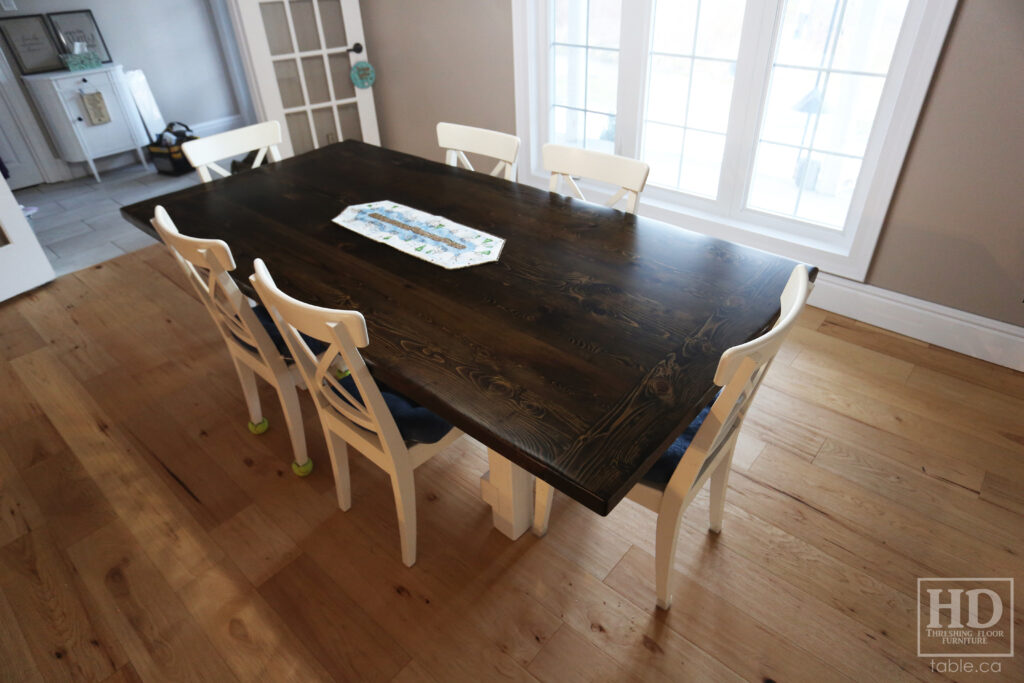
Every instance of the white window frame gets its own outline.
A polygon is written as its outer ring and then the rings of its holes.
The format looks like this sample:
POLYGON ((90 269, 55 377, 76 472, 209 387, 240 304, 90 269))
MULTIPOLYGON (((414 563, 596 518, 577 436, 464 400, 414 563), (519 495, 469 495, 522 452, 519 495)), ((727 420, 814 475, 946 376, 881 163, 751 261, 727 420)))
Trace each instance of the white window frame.
MULTIPOLYGON (((638 205, 641 214, 716 237, 759 248, 819 266, 823 271, 864 282, 958 0, 910 0, 886 81, 845 226, 839 231, 742 207, 749 185, 758 128, 766 98, 774 44, 759 27, 770 21, 776 34, 784 0, 748 0, 729 122, 718 202, 666 188, 647 186, 638 205), (754 92, 746 106, 738 106, 738 92, 754 92)), ((542 166, 540 148, 548 140, 549 94, 549 0, 512 0, 516 118, 517 133, 522 140, 518 180, 544 189, 549 180, 542 166)), ((619 82, 616 118, 616 154, 638 157, 646 84, 644 74, 624 79, 627 64, 647 63, 653 0, 623 0, 619 82)), ((586 194, 600 201, 612 195, 592 186, 586 194)))

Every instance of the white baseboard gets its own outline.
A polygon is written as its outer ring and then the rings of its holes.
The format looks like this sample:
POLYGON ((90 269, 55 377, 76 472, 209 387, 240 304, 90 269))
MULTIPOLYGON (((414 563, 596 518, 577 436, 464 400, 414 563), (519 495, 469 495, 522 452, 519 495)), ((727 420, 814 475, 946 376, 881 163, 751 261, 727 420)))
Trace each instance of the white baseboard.
POLYGON ((1024 371, 1024 327, 1009 324, 825 273, 819 273, 808 304, 948 349, 1020 371, 1024 371))
POLYGON ((236 114, 231 116, 214 119, 191 125, 190 126, 196 136, 203 137, 223 132, 242 126, 244 118, 241 114, 236 114))

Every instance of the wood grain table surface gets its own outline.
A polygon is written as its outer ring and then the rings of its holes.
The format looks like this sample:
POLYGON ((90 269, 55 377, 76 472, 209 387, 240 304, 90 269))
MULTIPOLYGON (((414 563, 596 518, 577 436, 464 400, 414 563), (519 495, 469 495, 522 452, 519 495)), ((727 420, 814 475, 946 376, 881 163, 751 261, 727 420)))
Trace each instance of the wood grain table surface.
POLYGON ((715 393, 712 378, 723 350, 762 334, 779 314, 779 296, 796 262, 647 218, 354 141, 345 141, 290 159, 122 208, 122 214, 143 231, 155 234, 149 223, 155 205, 163 205, 184 234, 227 241, 239 266, 233 276, 248 294, 253 258, 262 257, 281 289, 297 298, 321 306, 358 310, 366 317, 371 343, 362 351, 377 377, 438 413, 470 435, 598 513, 607 514, 715 393), (507 240, 498 262, 448 271, 331 223, 346 206, 387 199, 492 233, 507 240))

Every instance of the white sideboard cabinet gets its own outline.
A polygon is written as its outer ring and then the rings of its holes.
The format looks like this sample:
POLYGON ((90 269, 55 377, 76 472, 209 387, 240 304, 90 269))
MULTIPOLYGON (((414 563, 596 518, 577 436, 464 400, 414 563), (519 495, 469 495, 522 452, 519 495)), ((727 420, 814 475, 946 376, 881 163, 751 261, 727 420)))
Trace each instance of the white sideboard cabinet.
POLYGON ((149 141, 141 119, 125 81, 122 65, 109 64, 98 68, 80 71, 65 71, 23 76, 60 156, 65 162, 85 162, 99 183, 100 179, 94 162, 96 158, 134 150, 143 166, 147 166, 142 149, 149 141), (100 93, 110 120, 103 123, 91 123, 84 96, 100 93))

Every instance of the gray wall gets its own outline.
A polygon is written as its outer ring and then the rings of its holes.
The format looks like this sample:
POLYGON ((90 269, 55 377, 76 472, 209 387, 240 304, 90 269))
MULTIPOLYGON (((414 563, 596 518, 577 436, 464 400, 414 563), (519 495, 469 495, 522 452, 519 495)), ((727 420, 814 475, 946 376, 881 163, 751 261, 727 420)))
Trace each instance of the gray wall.
MULTIPOLYGON (((962 0, 892 204, 868 279, 870 284, 998 320, 1024 326, 1024 138, 1024 0, 962 0)), ((361 0, 369 53, 379 72, 375 93, 383 145, 440 161, 433 126, 442 119, 514 133, 514 99, 510 0, 361 0)))
POLYGON ((0 12, 0 17, 83 9, 91 9, 113 59, 128 69, 143 69, 165 119, 197 124, 239 114, 208 0, 87 0, 16 0, 17 12, 0 12))

